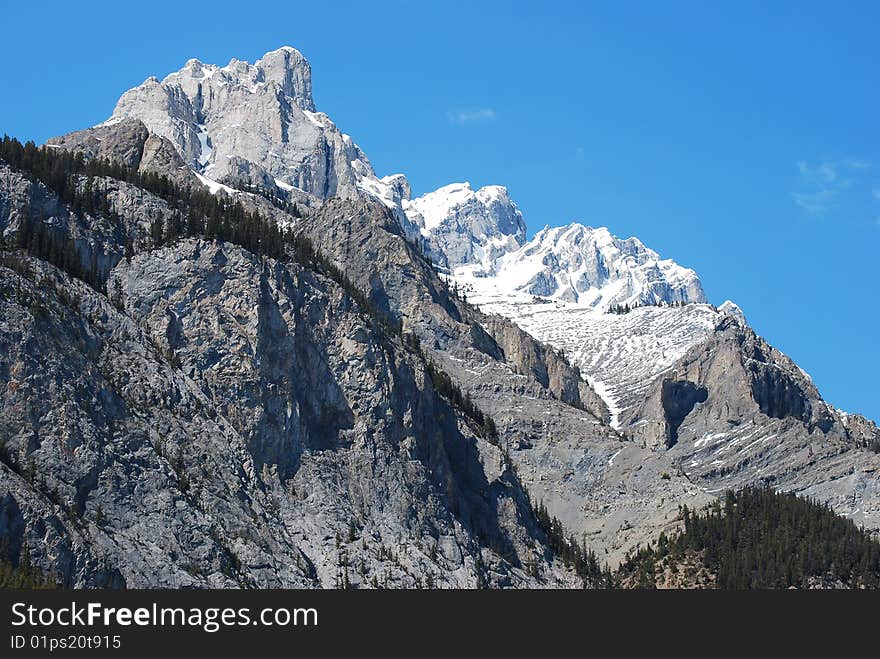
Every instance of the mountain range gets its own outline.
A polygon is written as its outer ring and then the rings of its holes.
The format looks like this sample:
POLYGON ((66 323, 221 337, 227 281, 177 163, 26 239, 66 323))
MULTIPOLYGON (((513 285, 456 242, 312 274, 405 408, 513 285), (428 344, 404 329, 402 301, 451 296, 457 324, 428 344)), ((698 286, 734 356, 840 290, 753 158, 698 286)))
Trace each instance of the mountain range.
POLYGON ((638 240, 576 223, 528 234, 526 219, 504 187, 454 183, 415 198, 404 175, 377 176, 365 153, 314 105, 310 65, 296 49, 283 46, 252 64, 235 60, 221 67, 190 59, 181 70, 124 92, 107 122, 49 140, 42 149, 5 140, 0 157, 0 305, 0 368, 5 376, 0 407, 0 533, 9 561, 33 564, 67 587, 572 587, 592 584, 580 564, 629 564, 634 551, 682 526, 681 508, 701 509, 729 490, 758 486, 810 497, 873 533, 880 530, 880 432, 872 421, 825 404, 811 380, 794 362, 756 334, 734 302, 711 306, 697 273, 657 254, 638 240))

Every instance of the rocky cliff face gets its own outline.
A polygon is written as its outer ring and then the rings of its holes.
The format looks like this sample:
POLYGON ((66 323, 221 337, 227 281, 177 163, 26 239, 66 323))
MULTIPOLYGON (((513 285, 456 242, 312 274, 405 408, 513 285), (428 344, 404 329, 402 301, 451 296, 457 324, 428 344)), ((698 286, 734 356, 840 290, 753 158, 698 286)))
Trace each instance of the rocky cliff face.
POLYGON ((526 240, 526 227, 522 214, 510 198, 506 189, 500 186, 487 186, 475 191, 466 183, 451 184, 412 200, 403 200, 402 205, 408 220, 418 228, 427 247, 428 253, 439 265, 451 269, 468 263, 479 263, 490 264, 501 255, 519 248, 526 240))
POLYGON ((880 527, 880 493, 877 478, 880 456, 868 449, 880 436, 876 426, 861 417, 840 414, 823 401, 813 384, 791 360, 776 350, 735 318, 723 317, 709 338, 693 348, 653 383, 641 407, 625 414, 621 430, 640 444, 665 448, 690 478, 712 493, 753 484, 769 484, 779 489, 807 494, 833 505, 836 510, 872 530, 880 527))
POLYGON ((335 196, 353 198, 364 196, 377 197, 389 205, 399 204, 401 191, 409 188, 396 177, 377 178, 366 156, 348 136, 340 131, 327 115, 317 112, 312 96, 311 68, 299 51, 287 46, 266 54, 253 64, 234 59, 222 67, 192 59, 181 69, 160 81, 153 76, 120 98, 106 126, 132 119, 141 120, 152 135, 167 139, 176 149, 187 166, 207 179, 238 188, 255 186, 308 205, 335 196))
POLYGON ((134 254, 109 258, 101 273, 106 294, 21 251, 4 249, 0 274, 0 366, 5 376, 0 408, 4 441, 0 471, 1 531, 16 559, 27 545, 33 560, 70 586, 213 586, 298 587, 360 585, 512 586, 569 584, 571 578, 553 565, 522 489, 499 449, 474 434, 465 418, 434 391, 422 360, 396 340, 381 335, 339 286, 313 270, 256 256, 234 245, 187 238, 160 248, 148 247, 145 225, 155 214, 169 211, 164 201, 121 182, 112 184, 117 220, 78 216, 42 188, 5 169, 2 182, 6 244, 15 241, 20 200, 43 199, 29 208, 30 217, 67 233, 94 226, 83 249, 98 250, 107 236, 132 237, 134 254))
POLYGON ((164 137, 151 133, 139 119, 125 119, 111 124, 74 132, 50 140, 47 144, 51 147, 82 153, 86 160, 94 158, 111 160, 141 173, 151 172, 165 176, 184 186, 197 185, 198 179, 184 161, 174 144, 164 137))

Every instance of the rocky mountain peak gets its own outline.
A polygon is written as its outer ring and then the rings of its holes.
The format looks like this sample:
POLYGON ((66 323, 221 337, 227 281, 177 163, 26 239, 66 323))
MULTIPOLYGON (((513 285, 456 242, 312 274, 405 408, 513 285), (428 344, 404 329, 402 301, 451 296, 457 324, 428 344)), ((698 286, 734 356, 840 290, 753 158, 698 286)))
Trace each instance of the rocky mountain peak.
POLYGON ((345 198, 375 197, 391 208, 399 208, 401 192, 409 186, 394 178, 393 185, 377 178, 365 153, 324 114, 317 112, 312 95, 311 67, 303 55, 290 45, 269 52, 253 64, 235 58, 223 67, 193 59, 160 81, 154 76, 122 95, 105 127, 129 119, 139 119, 151 133, 170 140, 185 161, 212 190, 219 183, 235 188, 259 187, 279 196, 311 205, 334 196, 345 198))
POLYGON ((507 251, 490 263, 473 263, 465 265, 455 272, 456 279, 477 294, 477 298, 504 296, 551 299, 605 310, 613 305, 639 306, 649 304, 706 302, 705 293, 695 272, 659 255, 636 238, 619 239, 604 227, 595 228, 576 223, 560 227, 545 227, 530 240, 514 250, 507 251))
POLYGON ((301 109, 313 112, 316 110, 312 96, 312 89, 311 68, 308 62, 300 52, 289 46, 284 46, 276 50, 267 53, 256 63, 255 67, 262 70, 268 80, 276 82, 280 86, 283 93, 294 100, 301 109))
POLYGON ((403 207, 410 222, 417 227, 428 244, 432 256, 437 262, 450 268, 469 263, 489 262, 501 255, 517 248, 526 241, 526 226, 522 214, 503 186, 485 186, 475 191, 468 182, 450 184, 412 200, 404 201, 403 207))
POLYGON ((730 300, 727 300, 718 307, 718 311, 722 314, 734 317, 741 325, 745 326, 748 324, 744 313, 738 305, 730 300))

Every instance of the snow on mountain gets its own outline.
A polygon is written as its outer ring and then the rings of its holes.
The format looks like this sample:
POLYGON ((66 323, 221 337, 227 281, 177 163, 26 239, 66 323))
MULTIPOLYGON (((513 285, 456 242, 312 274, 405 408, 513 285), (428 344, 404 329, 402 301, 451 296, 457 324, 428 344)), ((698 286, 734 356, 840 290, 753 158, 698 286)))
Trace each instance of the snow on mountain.
POLYGON ((403 200, 402 205, 408 219, 420 232, 431 256, 437 263, 450 269, 463 264, 474 263, 490 264, 498 256, 518 248, 526 241, 526 227, 522 214, 509 196, 507 189, 501 186, 487 186, 474 191, 468 182, 451 184, 412 200, 403 200))
POLYGON ((737 306, 717 311, 709 305, 696 272, 661 257, 635 238, 618 239, 605 228, 594 228, 575 223, 563 227, 545 228, 527 242, 524 217, 502 186, 488 186, 475 191, 468 183, 454 183, 402 204, 409 222, 417 228, 429 254, 470 301, 486 312, 506 316, 535 337, 565 351, 571 361, 580 367, 611 411, 614 425, 619 414, 635 403, 652 380, 712 331, 720 316, 729 313, 743 317, 737 306), (614 305, 641 307, 625 315, 604 313, 614 305))
POLYGON ((253 64, 234 59, 222 67, 193 59, 161 81, 153 77, 122 95, 106 126, 129 118, 140 119, 151 133, 168 139, 201 182, 213 192, 258 186, 296 201, 317 205, 331 197, 377 199, 393 211, 410 237, 420 240, 428 253, 482 308, 509 316, 538 338, 565 349, 592 378, 613 411, 622 411, 627 403, 620 393, 634 381, 644 382, 707 332, 716 313, 703 304, 684 310, 649 308, 622 316, 600 313, 613 304, 637 305, 678 302, 706 302, 697 274, 657 255, 635 238, 617 239, 606 229, 573 225, 544 229, 528 242, 525 219, 503 186, 487 186, 474 190, 468 182, 451 184, 414 199, 404 175, 377 177, 365 153, 325 115, 317 111, 312 95, 311 68, 296 49, 286 46, 267 53, 253 64))
POLYGON ((563 227, 545 228, 527 242, 525 220, 503 186, 490 186, 474 191, 468 183, 455 183, 402 204, 410 223, 418 228, 429 253, 467 298, 486 312, 508 317, 533 336, 565 351, 569 359, 581 369, 612 412, 612 424, 617 424, 618 415, 635 404, 651 382, 691 348, 709 335, 722 315, 733 314, 745 321, 735 304, 718 311, 709 305, 696 272, 661 257, 635 238, 619 239, 606 228, 594 228, 575 223, 563 227), (614 305, 640 307, 626 314, 604 313, 614 305))
POLYGON ((684 303, 707 302, 699 279, 693 270, 685 268, 647 248, 636 238, 618 239, 605 228, 593 228, 574 223, 567 226, 543 229, 533 239, 516 250, 505 253, 489 264, 485 262, 465 264, 454 270, 455 280, 470 293, 474 300, 514 298, 527 299, 538 297, 603 310, 613 305, 641 306, 662 303, 684 303))
POLYGON ((700 303, 681 306, 644 306, 623 314, 606 313, 595 309, 554 300, 533 301, 522 298, 504 299, 500 297, 493 299, 474 298, 484 312, 495 313, 509 318, 531 335, 563 351, 567 359, 579 368, 595 391, 603 398, 612 414, 612 425, 617 427, 619 417, 641 401, 650 384, 670 368, 692 347, 706 340, 726 313, 707 304, 700 303))
POLYGON ((401 175, 379 179, 366 156, 348 135, 341 132, 327 115, 316 111, 312 93, 311 69, 305 58, 294 48, 286 46, 266 54, 254 64, 234 59, 222 67, 191 59, 184 66, 161 81, 153 77, 122 95, 107 125, 129 118, 141 119, 151 133, 170 139, 186 162, 214 188, 219 183, 234 187, 258 186, 307 203, 317 203, 333 196, 356 198, 366 195, 378 199, 391 208, 398 209, 403 198, 409 196, 409 186, 401 175))

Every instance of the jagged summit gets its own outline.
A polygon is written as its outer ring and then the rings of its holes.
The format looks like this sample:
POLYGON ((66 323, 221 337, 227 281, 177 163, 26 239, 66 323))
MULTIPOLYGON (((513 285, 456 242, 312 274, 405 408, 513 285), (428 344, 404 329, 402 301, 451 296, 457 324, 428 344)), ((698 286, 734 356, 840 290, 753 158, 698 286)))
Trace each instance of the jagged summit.
POLYGON ((718 307, 718 311, 736 318, 742 325, 748 325, 747 321, 743 311, 738 305, 730 300, 727 300, 718 307))
POLYGON ((402 205, 410 222, 417 227, 429 246, 432 256, 437 262, 450 268, 469 263, 488 263, 502 254, 516 249, 526 241, 526 227, 524 218, 504 187, 491 184, 474 191, 469 182, 450 184, 412 200, 404 200, 402 205))
POLYGON ((458 282, 474 292, 474 299, 506 297, 536 297, 604 310, 613 305, 634 306, 663 303, 693 303, 706 302, 706 297, 696 272, 661 257, 636 238, 619 239, 605 227, 593 228, 576 223, 559 227, 545 227, 529 241, 499 255, 494 260, 466 263, 455 269, 454 276, 458 282))
POLYGON ((433 261, 469 284, 474 277, 480 290, 533 295, 598 307, 614 304, 648 304, 660 302, 702 302, 706 299, 696 273, 658 256, 636 239, 619 240, 606 229, 593 229, 576 224, 544 230, 528 242, 524 217, 504 186, 490 185, 474 190, 469 182, 453 183, 411 200, 410 185, 401 173, 378 178, 366 154, 323 113, 317 112, 312 94, 311 66, 302 54, 292 46, 282 46, 251 63, 234 58, 223 67, 193 59, 161 80, 152 77, 122 96, 106 126, 139 119, 151 134, 168 140, 198 179, 213 191, 258 188, 315 207, 331 197, 377 199, 394 212, 408 236, 421 240, 433 261))
POLYGON ((170 140, 185 161, 210 188, 218 183, 237 188, 257 186, 276 194, 313 204, 335 196, 346 198, 373 196, 392 208, 400 207, 400 191, 409 188, 395 177, 378 178, 366 156, 347 134, 342 133, 327 115, 316 111, 312 93, 311 67, 301 53, 291 46, 285 46, 267 53, 253 64, 235 58, 222 67, 190 58, 182 68, 160 80, 154 76, 122 95, 105 127, 129 119, 140 119, 151 133, 170 140))

